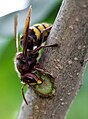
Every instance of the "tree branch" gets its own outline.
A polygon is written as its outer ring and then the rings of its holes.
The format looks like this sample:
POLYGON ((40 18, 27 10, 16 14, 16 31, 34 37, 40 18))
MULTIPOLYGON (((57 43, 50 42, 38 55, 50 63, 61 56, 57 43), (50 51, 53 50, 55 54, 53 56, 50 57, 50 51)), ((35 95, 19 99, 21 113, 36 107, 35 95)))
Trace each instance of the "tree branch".
POLYGON ((29 102, 29 103, 28 107, 23 101, 18 117, 18 119, 64 119, 68 110, 69 106, 77 93, 82 83, 82 75, 84 68, 83 62, 87 53, 88 47, 88 0, 63 0, 62 6, 61 7, 54 24, 48 39, 47 44, 51 44, 56 43, 61 47, 55 48, 48 48, 44 49, 44 51, 40 61, 41 67, 52 74, 55 78, 56 93, 55 94, 51 99, 49 98, 43 99, 36 95, 31 88, 27 90, 26 97, 29 102))

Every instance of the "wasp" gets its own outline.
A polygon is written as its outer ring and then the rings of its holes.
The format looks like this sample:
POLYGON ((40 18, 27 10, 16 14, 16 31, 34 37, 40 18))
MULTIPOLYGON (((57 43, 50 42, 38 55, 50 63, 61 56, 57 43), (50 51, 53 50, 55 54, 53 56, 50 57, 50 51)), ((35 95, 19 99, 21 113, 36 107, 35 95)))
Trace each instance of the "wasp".
POLYGON ((31 5, 28 11, 28 15, 27 15, 25 23, 23 36, 21 37, 21 41, 20 43, 23 49, 22 48, 22 52, 19 52, 18 41, 18 17, 16 14, 14 21, 14 25, 15 41, 16 53, 15 64, 16 68, 20 75, 21 80, 23 83, 22 92, 23 98, 26 104, 28 105, 28 103, 24 95, 24 88, 26 85, 30 86, 41 85, 43 82, 43 80, 42 80, 33 72, 38 71, 41 73, 47 73, 49 76, 50 74, 46 72, 42 69, 41 70, 40 65, 37 58, 38 58, 39 53, 40 49, 47 47, 56 47, 57 45, 58 44, 46 45, 40 45, 46 40, 46 36, 47 38, 51 28, 51 26, 47 24, 44 23, 35 25, 31 27, 30 26, 30 17, 32 9, 31 5), (34 46, 37 46, 35 49, 34 46))
MULTIPOLYGON (((28 31, 28 38, 27 43, 28 41, 27 48, 27 49, 32 50, 34 46, 35 46, 39 47, 42 43, 46 41, 50 31, 52 27, 53 26, 47 23, 42 23, 40 24, 36 24, 30 27, 28 31)), ((21 36, 21 46, 23 44, 24 40, 24 36, 21 36)))
MULTIPOLYGON (((28 32, 27 43, 28 41, 27 45, 27 49, 32 50, 34 46, 35 46, 39 47, 42 43, 46 41, 50 31, 52 27, 52 25, 47 23, 39 23, 41 24, 36 24, 32 26, 30 26, 29 30, 28 28, 28 32)), ((21 38, 21 45, 23 46, 24 41, 24 37, 26 36, 22 35, 21 38)))

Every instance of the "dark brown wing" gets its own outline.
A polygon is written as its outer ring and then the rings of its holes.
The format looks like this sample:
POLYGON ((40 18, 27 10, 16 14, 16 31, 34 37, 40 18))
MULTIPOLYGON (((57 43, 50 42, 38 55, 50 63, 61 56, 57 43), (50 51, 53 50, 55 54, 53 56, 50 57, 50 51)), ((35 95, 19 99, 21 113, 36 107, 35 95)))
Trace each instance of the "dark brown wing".
POLYGON ((16 53, 19 52, 18 45, 18 14, 16 14, 14 18, 14 29, 15 41, 16 53))
POLYGON ((27 53, 27 42, 28 34, 28 30, 30 26, 30 17, 32 9, 31 5, 28 11, 28 14, 26 18, 24 29, 24 34, 23 35, 24 39, 23 44, 23 56, 26 57, 27 53))

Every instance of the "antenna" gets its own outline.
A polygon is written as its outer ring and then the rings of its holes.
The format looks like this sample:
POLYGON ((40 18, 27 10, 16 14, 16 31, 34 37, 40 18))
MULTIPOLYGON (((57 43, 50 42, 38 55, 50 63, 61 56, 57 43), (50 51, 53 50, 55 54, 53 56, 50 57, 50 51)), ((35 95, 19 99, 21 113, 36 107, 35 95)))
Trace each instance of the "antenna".
POLYGON ((23 35, 24 39, 23 44, 23 52, 24 58, 27 54, 27 44, 28 32, 30 25, 30 17, 32 9, 32 7, 31 5, 28 11, 28 14, 26 18, 24 29, 24 34, 23 35))
POLYGON ((19 51, 18 46, 18 14, 16 14, 14 18, 14 31, 15 41, 16 53, 20 52, 19 51))

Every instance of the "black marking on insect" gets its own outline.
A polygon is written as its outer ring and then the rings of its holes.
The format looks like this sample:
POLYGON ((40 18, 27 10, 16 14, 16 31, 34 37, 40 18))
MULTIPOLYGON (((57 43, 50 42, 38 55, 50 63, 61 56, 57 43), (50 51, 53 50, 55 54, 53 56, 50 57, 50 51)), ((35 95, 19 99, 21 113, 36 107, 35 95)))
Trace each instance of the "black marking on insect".
MULTIPOLYGON (((49 73, 45 72, 44 70, 40 68, 40 65, 37 59, 39 54, 39 50, 46 47, 56 47, 57 45, 58 44, 47 45, 41 46, 41 43, 44 42, 44 40, 47 40, 45 39, 42 38, 44 37, 46 36, 41 35, 42 33, 43 35, 45 32, 49 32, 46 30, 50 30, 51 28, 50 29, 46 29, 47 24, 41 24, 42 27, 44 27, 44 32, 44 33, 43 33, 43 29, 42 31, 39 23, 39 25, 36 25, 32 27, 30 27, 30 18, 32 7, 30 6, 26 20, 24 30, 23 38, 21 38, 21 44, 23 48, 23 51, 21 52, 19 52, 18 45, 18 38, 17 25, 18 27, 17 23, 17 19, 18 17, 16 14, 14 22, 15 37, 16 51, 16 53, 15 64, 16 68, 18 71, 20 75, 21 81, 23 82, 22 93, 25 103, 28 104, 27 100, 25 99, 24 92, 24 88, 26 85, 34 87, 34 90, 38 92, 40 91, 37 91, 36 85, 40 85, 43 84, 44 80, 41 79, 41 77, 39 77, 33 72, 37 71, 41 73, 39 74, 44 74, 49 76, 52 77, 49 73), (37 26, 40 30, 36 29, 40 32, 40 36, 42 39, 39 39, 38 38, 37 32, 34 30, 37 26), (33 49, 34 46, 37 46, 37 48, 33 49), (40 40, 41 40, 41 42, 39 45, 40 40), (33 37, 33 33, 35 33, 34 35, 33 37)), ((49 93, 47 94, 44 94, 46 98, 46 95, 50 96, 49 95, 49 93)), ((51 81, 50 81, 51 83, 53 82, 51 81)), ((51 80, 50 78, 49 80, 51 80)), ((53 88, 52 89, 53 91, 53 88)))
MULTIPOLYGON (((36 24, 32 26, 29 27, 28 32, 28 38, 27 43, 28 41, 27 45, 27 49, 32 50, 33 50, 34 45, 35 46, 39 47, 42 43, 46 41, 52 27, 52 25, 47 23, 39 23, 41 24, 36 24)), ((24 34, 21 38, 21 44, 23 47, 24 38, 24 34)))

